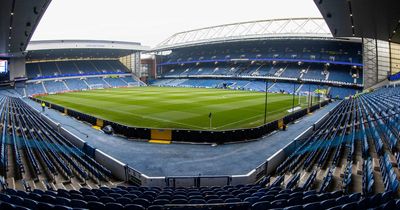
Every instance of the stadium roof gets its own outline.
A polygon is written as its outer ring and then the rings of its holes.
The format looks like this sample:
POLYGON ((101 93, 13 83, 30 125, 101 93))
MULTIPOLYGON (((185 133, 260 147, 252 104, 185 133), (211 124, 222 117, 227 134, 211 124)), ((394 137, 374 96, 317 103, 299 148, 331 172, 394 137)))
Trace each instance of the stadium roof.
POLYGON ((144 46, 143 47, 140 43, 134 42, 108 41, 100 40, 48 40, 44 41, 34 41, 30 42, 27 51, 27 60, 48 60, 65 59, 88 58, 118 58, 149 49, 148 47, 144 46))
POLYGON ((32 35, 36 28, 42 16, 46 10, 51 1, 51 0, 20 1, 14 0, 1 0, 0 7, 0 57, 12 57, 23 56, 23 52, 26 48, 30 40, 32 35))
POLYGON ((325 19, 332 33, 336 37, 351 37, 353 36, 358 37, 371 38, 400 43, 400 4, 398 0, 314 0, 321 13, 325 19))
POLYGON ((159 51, 168 50, 176 48, 200 45, 207 43, 211 43, 232 42, 244 40, 260 40, 272 38, 315 38, 332 39, 333 37, 324 19, 322 18, 291 18, 289 19, 281 19, 263 20, 237 23, 221 25, 203 28, 177 33, 168 38, 151 50, 154 51, 159 51))

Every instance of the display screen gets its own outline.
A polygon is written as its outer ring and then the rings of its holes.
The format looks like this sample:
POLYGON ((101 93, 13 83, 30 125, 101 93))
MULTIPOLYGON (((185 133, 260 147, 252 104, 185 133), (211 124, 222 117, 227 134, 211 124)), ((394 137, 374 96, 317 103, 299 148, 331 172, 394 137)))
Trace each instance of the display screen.
POLYGON ((8 61, 6 60, 1 60, 0 58, 0 74, 3 74, 8 72, 8 61))

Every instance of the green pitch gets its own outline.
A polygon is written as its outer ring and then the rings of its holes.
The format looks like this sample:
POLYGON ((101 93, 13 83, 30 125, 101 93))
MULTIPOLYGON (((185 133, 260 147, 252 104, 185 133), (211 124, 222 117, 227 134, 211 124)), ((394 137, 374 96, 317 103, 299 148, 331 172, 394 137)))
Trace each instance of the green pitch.
MULTIPOLYGON (((182 88, 152 87, 135 87, 131 88, 101 89, 88 91, 66 93, 41 97, 40 99, 71 109, 78 111, 103 119, 130 126, 156 128, 177 128, 203 130, 210 128, 209 113, 212 112, 212 130, 223 130, 256 127, 262 124, 264 120, 264 111, 265 93, 244 91, 212 89, 182 88)), ((267 121, 272 121, 283 117, 289 113, 286 111, 292 107, 292 95, 278 94, 268 93, 268 110, 267 121)), ((306 97, 296 97, 295 105, 307 106, 306 97)))

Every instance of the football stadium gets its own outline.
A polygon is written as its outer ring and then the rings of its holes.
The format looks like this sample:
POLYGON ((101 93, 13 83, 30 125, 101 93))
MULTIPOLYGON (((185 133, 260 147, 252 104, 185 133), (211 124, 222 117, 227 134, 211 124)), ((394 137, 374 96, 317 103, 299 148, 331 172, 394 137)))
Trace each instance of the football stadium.
POLYGON ((25 1, 1 0, 0 13, 0 209, 51 209, 204 210, 262 210, 267 209, 304 210, 400 209, 400 46, 400 3, 395 0, 313 0, 322 17, 278 18, 211 25, 206 27, 177 31, 155 46, 144 46, 140 42, 91 39, 67 39, 31 40, 43 16, 54 2, 47 0, 25 1))

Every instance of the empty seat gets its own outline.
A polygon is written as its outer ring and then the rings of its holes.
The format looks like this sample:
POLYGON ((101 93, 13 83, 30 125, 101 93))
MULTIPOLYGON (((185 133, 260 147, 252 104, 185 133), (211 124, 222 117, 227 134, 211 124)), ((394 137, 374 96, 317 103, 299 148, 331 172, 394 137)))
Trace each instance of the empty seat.
POLYGON ((87 208, 87 202, 86 202, 82 200, 75 199, 71 199, 70 204, 71 207, 76 208, 87 208))
POLYGON ((125 207, 121 204, 117 203, 107 203, 105 206, 106 209, 117 210, 123 210, 124 208, 125 207))
POLYGON ((106 209, 104 204, 96 201, 91 201, 87 202, 87 208, 97 210, 101 210, 106 209))
POLYGON ((146 208, 140 205, 136 204, 127 204, 129 205, 125 205, 124 209, 127 210, 145 210, 146 208))

